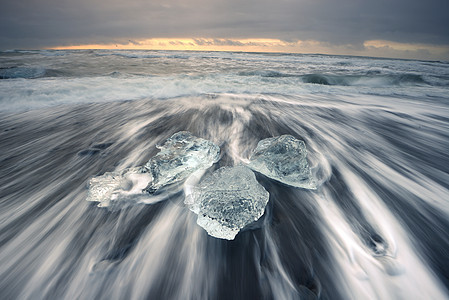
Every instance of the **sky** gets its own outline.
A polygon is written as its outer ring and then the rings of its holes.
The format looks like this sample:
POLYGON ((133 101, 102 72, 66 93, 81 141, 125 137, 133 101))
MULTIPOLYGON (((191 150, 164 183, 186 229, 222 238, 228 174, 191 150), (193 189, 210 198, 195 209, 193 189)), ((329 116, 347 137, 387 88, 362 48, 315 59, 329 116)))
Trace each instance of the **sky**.
POLYGON ((336 54, 360 55, 438 60, 449 60, 449 0, 252 0, 42 0, 3 0, 0 4, 0 49, 4 49, 80 48, 160 49, 193 50, 257 51, 336 54))

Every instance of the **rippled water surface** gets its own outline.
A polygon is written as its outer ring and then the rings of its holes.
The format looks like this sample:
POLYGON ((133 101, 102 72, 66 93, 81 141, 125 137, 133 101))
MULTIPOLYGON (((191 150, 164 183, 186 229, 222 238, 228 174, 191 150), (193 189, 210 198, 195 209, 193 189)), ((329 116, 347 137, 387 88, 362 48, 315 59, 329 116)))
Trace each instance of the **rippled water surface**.
POLYGON ((447 63, 310 55, 137 51, 12 51, 0 53, 0 210, 0 299, 449 299, 449 157, 449 69, 447 63), (262 218, 239 233, 233 241, 212 238, 196 222, 196 216, 185 207, 183 192, 167 190, 169 199, 151 204, 137 204, 114 209, 101 208, 86 200, 88 179, 106 172, 142 165, 158 152, 155 146, 183 129, 220 145, 222 157, 210 170, 246 162, 259 140, 287 133, 305 141, 309 164, 318 183, 317 191, 287 186, 258 174, 257 179, 271 195, 262 218))

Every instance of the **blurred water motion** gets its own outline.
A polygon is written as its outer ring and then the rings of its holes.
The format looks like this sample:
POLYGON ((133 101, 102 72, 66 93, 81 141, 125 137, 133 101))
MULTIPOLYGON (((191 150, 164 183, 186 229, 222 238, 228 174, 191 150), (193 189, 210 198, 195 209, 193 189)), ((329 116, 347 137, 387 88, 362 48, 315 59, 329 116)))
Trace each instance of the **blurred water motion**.
POLYGON ((449 207, 448 203, 449 173, 449 107, 446 101, 427 101, 381 96, 348 97, 298 96, 205 95, 169 99, 97 104, 83 104, 11 114, 2 113, 0 120, 0 295, 2 299, 362 299, 448 299, 449 275, 449 207), (166 200, 151 204, 137 204, 114 210, 99 207, 85 200, 87 196, 86 183, 94 176, 143 164, 158 151, 154 146, 183 129, 220 145, 222 158, 214 167, 231 166, 247 160, 260 139, 286 134, 304 140, 307 146, 309 164, 318 182, 317 190, 298 189, 258 176, 258 180, 271 195, 263 217, 230 241, 213 238, 196 224, 196 215, 184 207, 184 193, 173 191, 166 200))

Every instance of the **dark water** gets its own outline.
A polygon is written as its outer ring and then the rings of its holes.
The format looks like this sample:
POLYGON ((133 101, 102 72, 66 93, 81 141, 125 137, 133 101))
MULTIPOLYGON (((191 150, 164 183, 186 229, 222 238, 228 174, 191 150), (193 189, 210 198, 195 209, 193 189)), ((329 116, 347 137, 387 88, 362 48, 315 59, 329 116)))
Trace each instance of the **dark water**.
POLYGON ((446 98, 408 98, 389 96, 347 96, 311 95, 303 96, 210 94, 194 97, 64 106, 19 113, 0 113, 0 298, 9 299, 448 299, 449 277, 449 157, 449 106, 446 98), (157 152, 155 145, 181 130, 188 130, 197 136, 209 139, 220 145, 223 157, 215 167, 237 164, 247 159, 259 140, 283 134, 290 134, 305 141, 309 154, 309 162, 319 183, 317 191, 293 188, 259 176, 258 180, 270 192, 270 199, 263 218, 230 241, 213 238, 197 225, 195 215, 183 206, 183 193, 173 193, 168 200, 149 205, 139 204, 109 211, 85 200, 87 193, 86 184, 92 176, 143 164, 157 152))

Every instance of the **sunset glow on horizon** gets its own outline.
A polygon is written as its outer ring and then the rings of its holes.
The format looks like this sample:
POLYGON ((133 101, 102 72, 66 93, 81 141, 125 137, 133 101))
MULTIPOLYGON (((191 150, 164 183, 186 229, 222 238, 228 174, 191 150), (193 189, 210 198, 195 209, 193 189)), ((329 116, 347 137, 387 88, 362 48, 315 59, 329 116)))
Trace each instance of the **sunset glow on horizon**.
POLYGON ((432 57, 441 57, 443 60, 448 54, 448 47, 422 44, 401 43, 397 42, 382 40, 370 40, 365 42, 357 47, 349 44, 335 45, 318 41, 310 40, 285 41, 280 39, 266 39, 262 38, 246 39, 182 38, 154 38, 137 40, 119 41, 114 43, 67 45, 47 48, 47 49, 60 50, 112 49, 133 50, 165 50, 188 51, 222 51, 245 52, 299 53, 306 54, 351 55, 362 56, 429 59, 432 57))
POLYGON ((290 43, 277 39, 222 39, 200 38, 152 38, 154 39, 130 40, 125 43, 121 42, 104 44, 88 44, 64 46, 52 47, 49 49, 62 50, 89 49, 117 49, 140 50, 182 50, 215 51, 256 51, 265 52, 268 48, 273 49, 283 47, 293 47, 299 43, 290 43))

